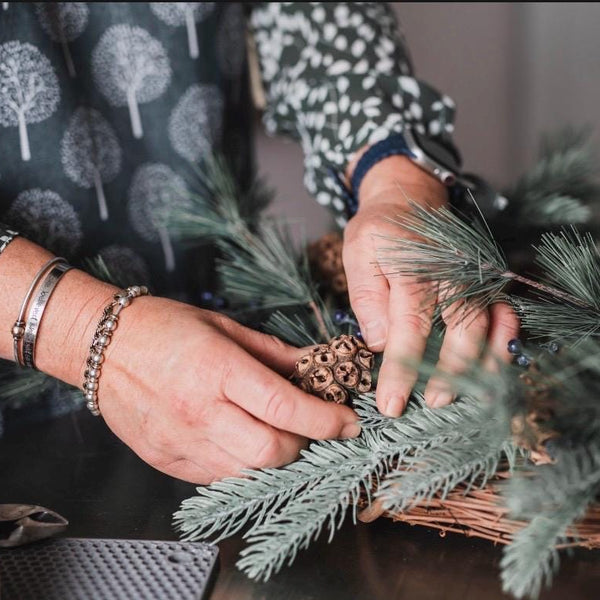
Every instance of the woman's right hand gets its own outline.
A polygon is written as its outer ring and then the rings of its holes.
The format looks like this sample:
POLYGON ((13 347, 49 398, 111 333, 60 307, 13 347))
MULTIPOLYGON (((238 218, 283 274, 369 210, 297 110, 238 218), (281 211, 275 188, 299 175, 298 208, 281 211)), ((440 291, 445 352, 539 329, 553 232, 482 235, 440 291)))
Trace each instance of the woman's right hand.
MULTIPOLYGON (((287 380, 297 359, 307 351, 291 347, 277 339, 246 328, 222 315, 163 298, 139 297, 121 312, 118 326, 106 351, 99 383, 98 397, 101 413, 109 427, 146 462, 169 475, 196 483, 205 483, 238 473, 245 468, 274 467, 293 461, 307 440, 357 436, 360 430, 355 413, 348 407, 327 403, 302 391, 287 380)), ((81 388, 90 344, 103 309, 118 289, 77 270, 72 270, 64 275, 50 299, 40 326, 35 359, 39 370, 81 388)), ((52 255, 25 239, 19 238, 10 244, 0 258, 0 333, 0 358, 12 358, 11 328, 23 297, 35 273, 52 255)))
POLYGON ((355 413, 346 407, 328 403, 301 391, 284 378, 292 373, 295 362, 305 351, 288 346, 278 339, 250 330, 224 316, 163 298, 144 297, 135 299, 121 314, 119 326, 107 351, 100 381, 99 404, 103 417, 111 429, 145 461, 156 468, 177 478, 203 484, 227 476, 239 474, 243 468, 276 467, 294 460, 310 438, 321 439, 356 436, 360 432, 355 413))

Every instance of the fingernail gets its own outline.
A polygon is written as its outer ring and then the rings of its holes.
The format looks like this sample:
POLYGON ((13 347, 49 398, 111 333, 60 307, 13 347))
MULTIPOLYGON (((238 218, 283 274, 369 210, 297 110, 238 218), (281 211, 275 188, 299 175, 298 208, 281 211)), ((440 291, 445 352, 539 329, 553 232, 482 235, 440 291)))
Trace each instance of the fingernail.
POLYGON ((361 425, 357 422, 352 422, 354 423, 349 423, 345 425, 342 429, 339 437, 345 439, 350 438, 355 438, 359 436, 361 432, 361 425))
POLYGON ((366 324, 364 328, 360 328, 368 347, 375 347, 385 343, 386 335, 386 328, 384 322, 381 320, 376 320, 366 324))
POLYGON ((399 417, 402 413, 404 409, 405 405, 405 401, 403 397, 399 395, 394 395, 389 398, 384 411, 385 415, 391 417, 399 417))
POLYGON ((439 408, 445 406, 449 404, 454 400, 454 396, 452 394, 444 393, 440 393, 433 396, 430 401, 429 406, 432 408, 439 408))

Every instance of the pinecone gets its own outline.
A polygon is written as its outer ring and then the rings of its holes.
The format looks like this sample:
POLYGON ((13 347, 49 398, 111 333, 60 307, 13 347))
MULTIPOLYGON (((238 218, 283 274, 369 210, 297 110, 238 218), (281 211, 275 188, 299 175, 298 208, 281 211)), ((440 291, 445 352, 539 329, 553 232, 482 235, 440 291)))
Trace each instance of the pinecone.
POLYGON ((343 266, 342 255, 343 240, 340 234, 335 232, 330 232, 308 246, 308 256, 311 269, 319 281, 332 292, 337 295, 342 295, 347 294, 348 290, 347 281, 343 266))
POLYGON ((300 388, 327 401, 342 404, 348 403, 350 396, 349 392, 365 393, 371 390, 372 379, 373 355, 362 341, 351 335, 341 335, 334 338, 327 344, 321 344, 311 349, 310 353, 302 357, 296 364, 294 377, 300 388))

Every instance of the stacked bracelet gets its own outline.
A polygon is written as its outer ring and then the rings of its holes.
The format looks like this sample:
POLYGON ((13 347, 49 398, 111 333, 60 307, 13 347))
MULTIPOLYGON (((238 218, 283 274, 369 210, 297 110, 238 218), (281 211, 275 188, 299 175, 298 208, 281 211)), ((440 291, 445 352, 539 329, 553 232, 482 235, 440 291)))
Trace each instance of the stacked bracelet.
POLYGON ((35 349, 38 333, 42 318, 47 306, 49 299, 61 278, 67 272, 73 268, 65 263, 59 263, 50 271, 40 286, 36 295, 32 302, 29 310, 22 343, 22 360, 25 367, 36 369, 35 362, 35 349))
POLYGON ((129 305, 134 298, 150 294, 145 286, 131 286, 115 294, 113 301, 105 308, 94 335, 86 364, 86 370, 84 375, 83 390, 88 409, 95 416, 99 416, 100 412, 98 400, 98 389, 105 349, 110 343, 112 335, 117 328, 120 311, 129 305))
MULTIPOLYGON (((51 268, 60 263, 66 264, 65 258, 56 257, 46 262, 40 269, 34 278, 27 292, 23 301, 17 318, 11 330, 13 341, 13 350, 15 362, 21 366, 26 366, 21 357, 20 344, 25 334, 27 324, 24 320, 25 311, 30 302, 32 294, 41 280, 48 272, 51 268)), ((48 293, 43 301, 42 312, 49 297, 48 293)), ((54 281, 53 289, 60 277, 54 281)), ((36 342, 34 337, 33 342, 36 342)))

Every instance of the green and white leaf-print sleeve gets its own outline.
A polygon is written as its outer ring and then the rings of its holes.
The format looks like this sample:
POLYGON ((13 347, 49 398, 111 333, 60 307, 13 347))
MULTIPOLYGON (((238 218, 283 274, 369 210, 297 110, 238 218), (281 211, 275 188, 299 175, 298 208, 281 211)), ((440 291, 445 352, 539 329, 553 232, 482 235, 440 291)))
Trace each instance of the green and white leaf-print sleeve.
POLYGON ((342 226, 347 218, 346 207, 331 171, 343 172, 356 150, 384 139, 394 133, 401 132, 408 122, 427 135, 449 138, 453 130, 454 102, 426 83, 414 77, 407 49, 391 7, 385 3, 271 3, 254 4, 250 19, 267 99, 263 120, 268 132, 290 135, 301 142, 305 157, 305 185, 319 203, 332 209, 342 226))

